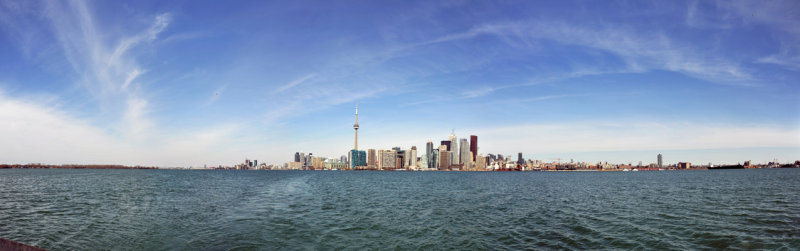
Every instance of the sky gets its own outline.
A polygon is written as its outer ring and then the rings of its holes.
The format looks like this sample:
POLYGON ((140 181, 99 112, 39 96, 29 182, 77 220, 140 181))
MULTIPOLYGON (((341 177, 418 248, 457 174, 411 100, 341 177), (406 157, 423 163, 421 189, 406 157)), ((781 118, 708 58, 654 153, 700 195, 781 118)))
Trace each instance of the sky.
POLYGON ((95 164, 151 165, 166 167, 234 165, 247 158, 277 164, 292 161, 295 151, 337 158, 353 148, 354 107, 359 106, 359 148, 423 147, 428 140, 439 142, 453 132, 460 138, 478 135, 480 154, 524 155, 528 159, 651 164, 661 152, 666 164, 687 161, 695 163, 786 162, 800 159, 800 28, 800 1, 182 1, 0 1, 0 163, 95 164))

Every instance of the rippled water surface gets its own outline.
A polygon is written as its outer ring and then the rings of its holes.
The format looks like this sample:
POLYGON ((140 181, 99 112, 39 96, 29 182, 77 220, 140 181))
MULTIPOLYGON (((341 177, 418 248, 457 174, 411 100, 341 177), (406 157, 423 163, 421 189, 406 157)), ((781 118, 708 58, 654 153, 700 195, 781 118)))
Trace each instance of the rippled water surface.
POLYGON ((540 249, 775 249, 800 247, 800 169, 628 172, 377 172, 325 171, 214 171, 6 169, 0 171, 0 237, 50 249, 194 250, 273 249, 453 249, 457 250, 540 249))

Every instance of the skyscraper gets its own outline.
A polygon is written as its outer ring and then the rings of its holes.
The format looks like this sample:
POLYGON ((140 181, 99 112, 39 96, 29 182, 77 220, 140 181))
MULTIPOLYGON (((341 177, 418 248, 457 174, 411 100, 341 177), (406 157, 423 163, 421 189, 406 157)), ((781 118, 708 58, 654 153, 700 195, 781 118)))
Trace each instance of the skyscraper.
POLYGON ((441 142, 441 146, 446 146, 446 149, 444 149, 448 151, 452 151, 451 148, 451 141, 447 140, 442 140, 441 142))
POLYGON ((526 164, 525 163, 524 158, 523 160, 522 152, 520 152, 519 151, 518 156, 517 164, 522 165, 526 164))
POLYGON ((426 152, 425 154, 427 162, 426 168, 430 169, 434 167, 433 162, 434 157, 433 156, 433 145, 432 141, 428 141, 426 144, 426 152))
POLYGON ((662 154, 659 153, 657 156, 657 164, 659 168, 662 168, 663 166, 663 158, 662 154))
POLYGON ((470 135, 470 151, 472 154, 471 158, 473 163, 478 155, 478 137, 475 135, 470 135))
POLYGON ((456 165, 461 163, 460 154, 460 149, 458 146, 458 140, 455 134, 454 135, 454 130, 452 130, 451 133, 448 138, 451 143, 451 149, 450 151, 454 153, 454 157, 451 161, 456 165))
POLYGON ((371 169, 375 169, 376 167, 377 161, 376 150, 374 149, 368 149, 367 152, 367 167, 371 169))
POLYGON ((463 164, 463 168, 466 170, 470 170, 472 165, 471 166, 470 155, 470 146, 468 141, 466 138, 462 138, 460 143, 460 147, 459 151, 460 157, 460 163, 463 164))

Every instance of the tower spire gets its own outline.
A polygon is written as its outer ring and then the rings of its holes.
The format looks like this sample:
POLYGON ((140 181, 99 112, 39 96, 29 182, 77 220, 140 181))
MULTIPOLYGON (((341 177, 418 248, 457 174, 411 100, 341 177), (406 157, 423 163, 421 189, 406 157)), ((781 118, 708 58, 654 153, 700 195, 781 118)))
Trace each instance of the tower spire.
POLYGON ((358 150, 358 136, 357 132, 359 128, 358 121, 358 104, 356 104, 355 111, 355 123, 353 126, 353 127, 355 131, 355 140, 354 149, 357 150, 358 150))

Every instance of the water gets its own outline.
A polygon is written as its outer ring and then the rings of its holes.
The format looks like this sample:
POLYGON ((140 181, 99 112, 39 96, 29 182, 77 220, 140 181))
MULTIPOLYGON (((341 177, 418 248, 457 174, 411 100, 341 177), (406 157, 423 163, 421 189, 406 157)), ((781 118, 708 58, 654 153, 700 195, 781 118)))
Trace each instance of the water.
POLYGON ((0 169, 0 237, 50 249, 63 250, 107 249, 131 250, 334 249, 362 250, 367 249, 449 249, 453 250, 554 249, 648 249, 667 250, 704 249, 797 249, 800 245, 800 169, 634 172, 431 172, 268 171, 94 170, 0 169))

